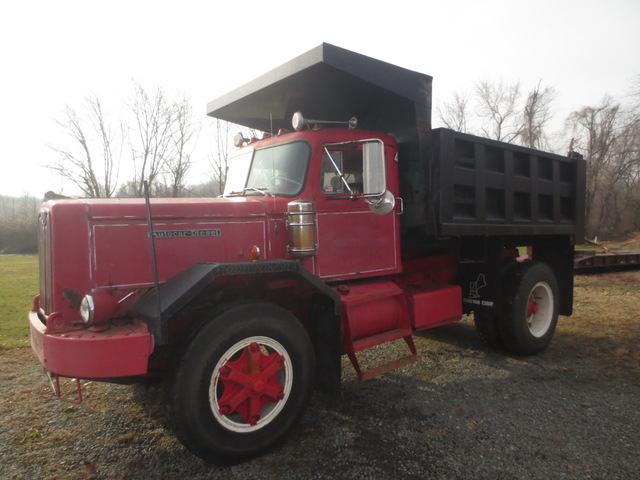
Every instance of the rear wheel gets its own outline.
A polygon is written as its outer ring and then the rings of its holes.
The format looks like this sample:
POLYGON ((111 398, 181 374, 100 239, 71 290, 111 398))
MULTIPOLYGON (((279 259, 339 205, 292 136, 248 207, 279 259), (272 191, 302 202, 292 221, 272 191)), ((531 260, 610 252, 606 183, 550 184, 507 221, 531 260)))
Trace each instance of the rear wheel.
POLYGON ((500 326, 500 336, 505 346, 511 353, 529 355, 539 353, 548 347, 554 334, 558 318, 558 287, 556 278, 550 268, 542 263, 530 263, 519 266, 507 280, 509 290, 505 299, 505 313, 500 326))
POLYGON ((264 452, 284 437, 295 424, 308 402, 313 384, 314 364, 313 351, 306 331, 294 316, 279 307, 264 303, 253 303, 238 306, 225 311, 205 324, 187 347, 172 378, 169 401, 172 421, 178 437, 187 448, 205 460, 220 464, 230 464, 264 452))

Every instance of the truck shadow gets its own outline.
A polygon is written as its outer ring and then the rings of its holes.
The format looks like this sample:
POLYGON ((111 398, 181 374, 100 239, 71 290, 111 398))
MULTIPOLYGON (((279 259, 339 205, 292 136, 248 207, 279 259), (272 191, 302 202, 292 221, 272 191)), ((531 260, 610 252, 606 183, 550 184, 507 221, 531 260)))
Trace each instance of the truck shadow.
POLYGON ((477 333, 472 320, 466 317, 463 321, 413 333, 414 337, 421 338, 430 341, 442 343, 458 347, 466 348, 491 350, 482 340, 477 333))

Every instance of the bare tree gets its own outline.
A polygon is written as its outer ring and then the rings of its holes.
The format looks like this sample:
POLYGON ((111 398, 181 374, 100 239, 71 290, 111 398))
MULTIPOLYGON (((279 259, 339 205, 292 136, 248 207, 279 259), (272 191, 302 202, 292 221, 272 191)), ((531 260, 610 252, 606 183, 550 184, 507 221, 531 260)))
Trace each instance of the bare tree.
POLYGON ((531 148, 548 148, 547 141, 546 128, 552 116, 551 105, 555 97, 555 90, 551 87, 542 87, 542 80, 529 92, 524 103, 521 102, 521 89, 520 82, 509 84, 502 82, 497 83, 485 80, 477 83, 472 94, 455 91, 451 100, 442 102, 438 108, 438 119, 448 128, 467 133, 473 133, 500 141, 520 143, 531 148))
POLYGON ((196 139, 198 129, 193 117, 193 110, 188 98, 182 95, 173 100, 167 97, 163 89, 158 86, 151 96, 139 82, 134 81, 133 92, 128 102, 131 115, 131 122, 128 128, 128 139, 134 166, 134 178, 121 189, 122 194, 134 196, 142 196, 144 192, 144 181, 148 182, 152 193, 175 197, 184 195, 186 191, 186 178, 191 165, 191 157, 196 139))
POLYGON ((622 200, 622 209, 617 210, 617 228, 624 230, 635 230, 640 229, 640 112, 635 108, 624 112, 622 117, 623 121, 616 146, 615 159, 614 181, 617 186, 618 193, 622 200))
POLYGON ((619 111, 619 106, 614 104, 610 97, 605 97, 600 105, 596 107, 586 107, 571 114, 568 120, 572 130, 573 148, 581 149, 588 163, 585 205, 585 211, 588 224, 587 229, 591 230, 592 221, 591 216, 596 204, 596 197, 601 191, 600 187, 605 183, 606 167, 609 160, 609 154, 612 148, 614 134, 613 127, 619 111))
POLYGON ((438 117, 445 127, 464 133, 469 133, 468 125, 471 96, 466 92, 455 91, 451 100, 442 102, 437 108, 438 117))
POLYGON ((626 182, 626 187, 629 193, 629 208, 630 212, 629 216, 632 220, 631 228, 636 231, 640 230, 640 74, 636 74, 632 83, 630 94, 631 101, 630 114, 633 121, 632 131, 634 140, 633 141, 632 154, 637 160, 635 166, 631 170, 630 174, 626 182))
POLYGON ((517 101, 518 102, 520 95, 520 82, 510 85, 502 82, 494 83, 487 81, 482 81, 476 84, 477 114, 481 123, 480 130, 484 136, 500 141, 511 142, 518 137, 519 133, 517 101))
POLYGON ((522 112, 521 121, 518 131, 521 144, 530 148, 543 149, 547 148, 547 144, 545 136, 545 128, 552 116, 551 111, 551 104, 555 97, 555 90, 549 86, 542 88, 542 80, 529 92, 522 112))
POLYGON ((212 122, 212 126, 214 138, 214 145, 213 150, 210 154, 210 164, 213 170, 214 190, 213 194, 216 195, 223 193, 226 180, 230 157, 235 148, 232 143, 233 137, 238 133, 242 134, 245 139, 258 138, 261 136, 261 132, 215 118, 212 122))
POLYGON ((214 139, 214 143, 213 150, 210 156, 210 162, 213 172, 215 195, 223 193, 224 189, 228 167, 228 163, 232 145, 231 139, 233 124, 219 119, 215 118, 212 123, 214 139))
POLYGON ((192 107, 187 98, 183 97, 174 102, 171 107, 174 113, 171 136, 172 142, 172 153, 167 162, 164 177, 167 195, 173 197, 178 197, 185 196, 187 188, 186 183, 187 174, 192 165, 191 158, 198 129, 195 125, 192 107))
POLYGON ((630 102, 631 100, 630 108, 640 114, 640 74, 637 74, 632 81, 630 90, 629 94, 630 102))
POLYGON ((133 93, 128 103, 132 116, 132 125, 129 125, 128 138, 135 170, 132 186, 134 196, 143 196, 144 190, 144 182, 148 181, 151 191, 155 186, 156 178, 161 174, 170 155, 172 144, 172 129, 175 118, 175 113, 167 104, 163 90, 159 86, 151 97, 140 83, 134 81, 133 93))
POLYGON ((57 125, 61 128, 67 139, 71 140, 70 145, 62 146, 49 146, 56 153, 57 158, 51 162, 45 164, 46 167, 72 183, 87 197, 111 197, 115 191, 117 183, 120 147, 118 143, 118 138, 104 112, 99 98, 94 95, 88 95, 83 102, 84 117, 80 116, 74 109, 67 105, 62 120, 56 120, 57 125))
POLYGON ((587 229, 591 234, 597 233, 596 228, 600 231, 620 233, 624 226, 629 206, 637 196, 638 183, 640 167, 640 118, 631 111, 626 111, 610 97, 606 96, 597 107, 587 107, 572 113, 568 120, 574 140, 575 147, 582 150, 587 161, 586 207, 587 229))
POLYGON ((98 97, 94 95, 86 97, 83 102, 83 109, 80 113, 67 105, 64 117, 56 122, 71 141, 69 145, 51 147, 57 154, 57 159, 45 165, 65 179, 72 182, 86 197, 112 197, 116 191, 121 196, 143 196, 144 182, 148 180, 152 193, 173 196, 183 196, 186 191, 186 181, 197 136, 198 129, 193 114, 193 109, 187 97, 180 95, 169 99, 159 86, 151 95, 139 82, 134 81, 131 95, 126 103, 129 114, 118 130, 113 129, 98 97), (124 147, 129 146, 128 154, 132 160, 133 171, 128 173, 126 182, 118 188, 119 161, 124 147))

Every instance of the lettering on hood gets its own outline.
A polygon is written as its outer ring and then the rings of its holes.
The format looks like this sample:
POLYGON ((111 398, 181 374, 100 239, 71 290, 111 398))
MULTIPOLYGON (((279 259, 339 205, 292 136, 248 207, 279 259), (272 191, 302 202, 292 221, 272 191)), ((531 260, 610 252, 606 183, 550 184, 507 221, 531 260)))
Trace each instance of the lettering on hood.
POLYGON ((221 229, 192 229, 190 230, 161 230, 153 232, 153 238, 179 238, 202 237, 214 237, 221 236, 221 229))

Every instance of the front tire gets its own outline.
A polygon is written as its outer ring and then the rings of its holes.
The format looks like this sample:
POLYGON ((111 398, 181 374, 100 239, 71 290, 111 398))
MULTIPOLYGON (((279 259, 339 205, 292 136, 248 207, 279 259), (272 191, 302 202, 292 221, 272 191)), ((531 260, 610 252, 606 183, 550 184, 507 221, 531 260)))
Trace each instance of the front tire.
POLYGON ((540 263, 526 263, 517 267, 505 284, 509 289, 505 299, 505 313, 500 326, 500 337, 506 349, 513 354, 528 355, 534 355, 546 349, 550 343, 557 325, 559 304, 558 299, 558 285, 554 274, 546 264, 540 263))
POLYGON ((227 310, 205 323, 187 347, 173 376, 170 388, 170 416, 177 436, 188 449, 205 460, 219 464, 232 464, 264 452, 279 442, 293 427, 303 412, 308 402, 314 380, 314 362, 313 351, 307 332, 296 318, 280 307, 265 303, 251 303, 237 306, 227 310))

